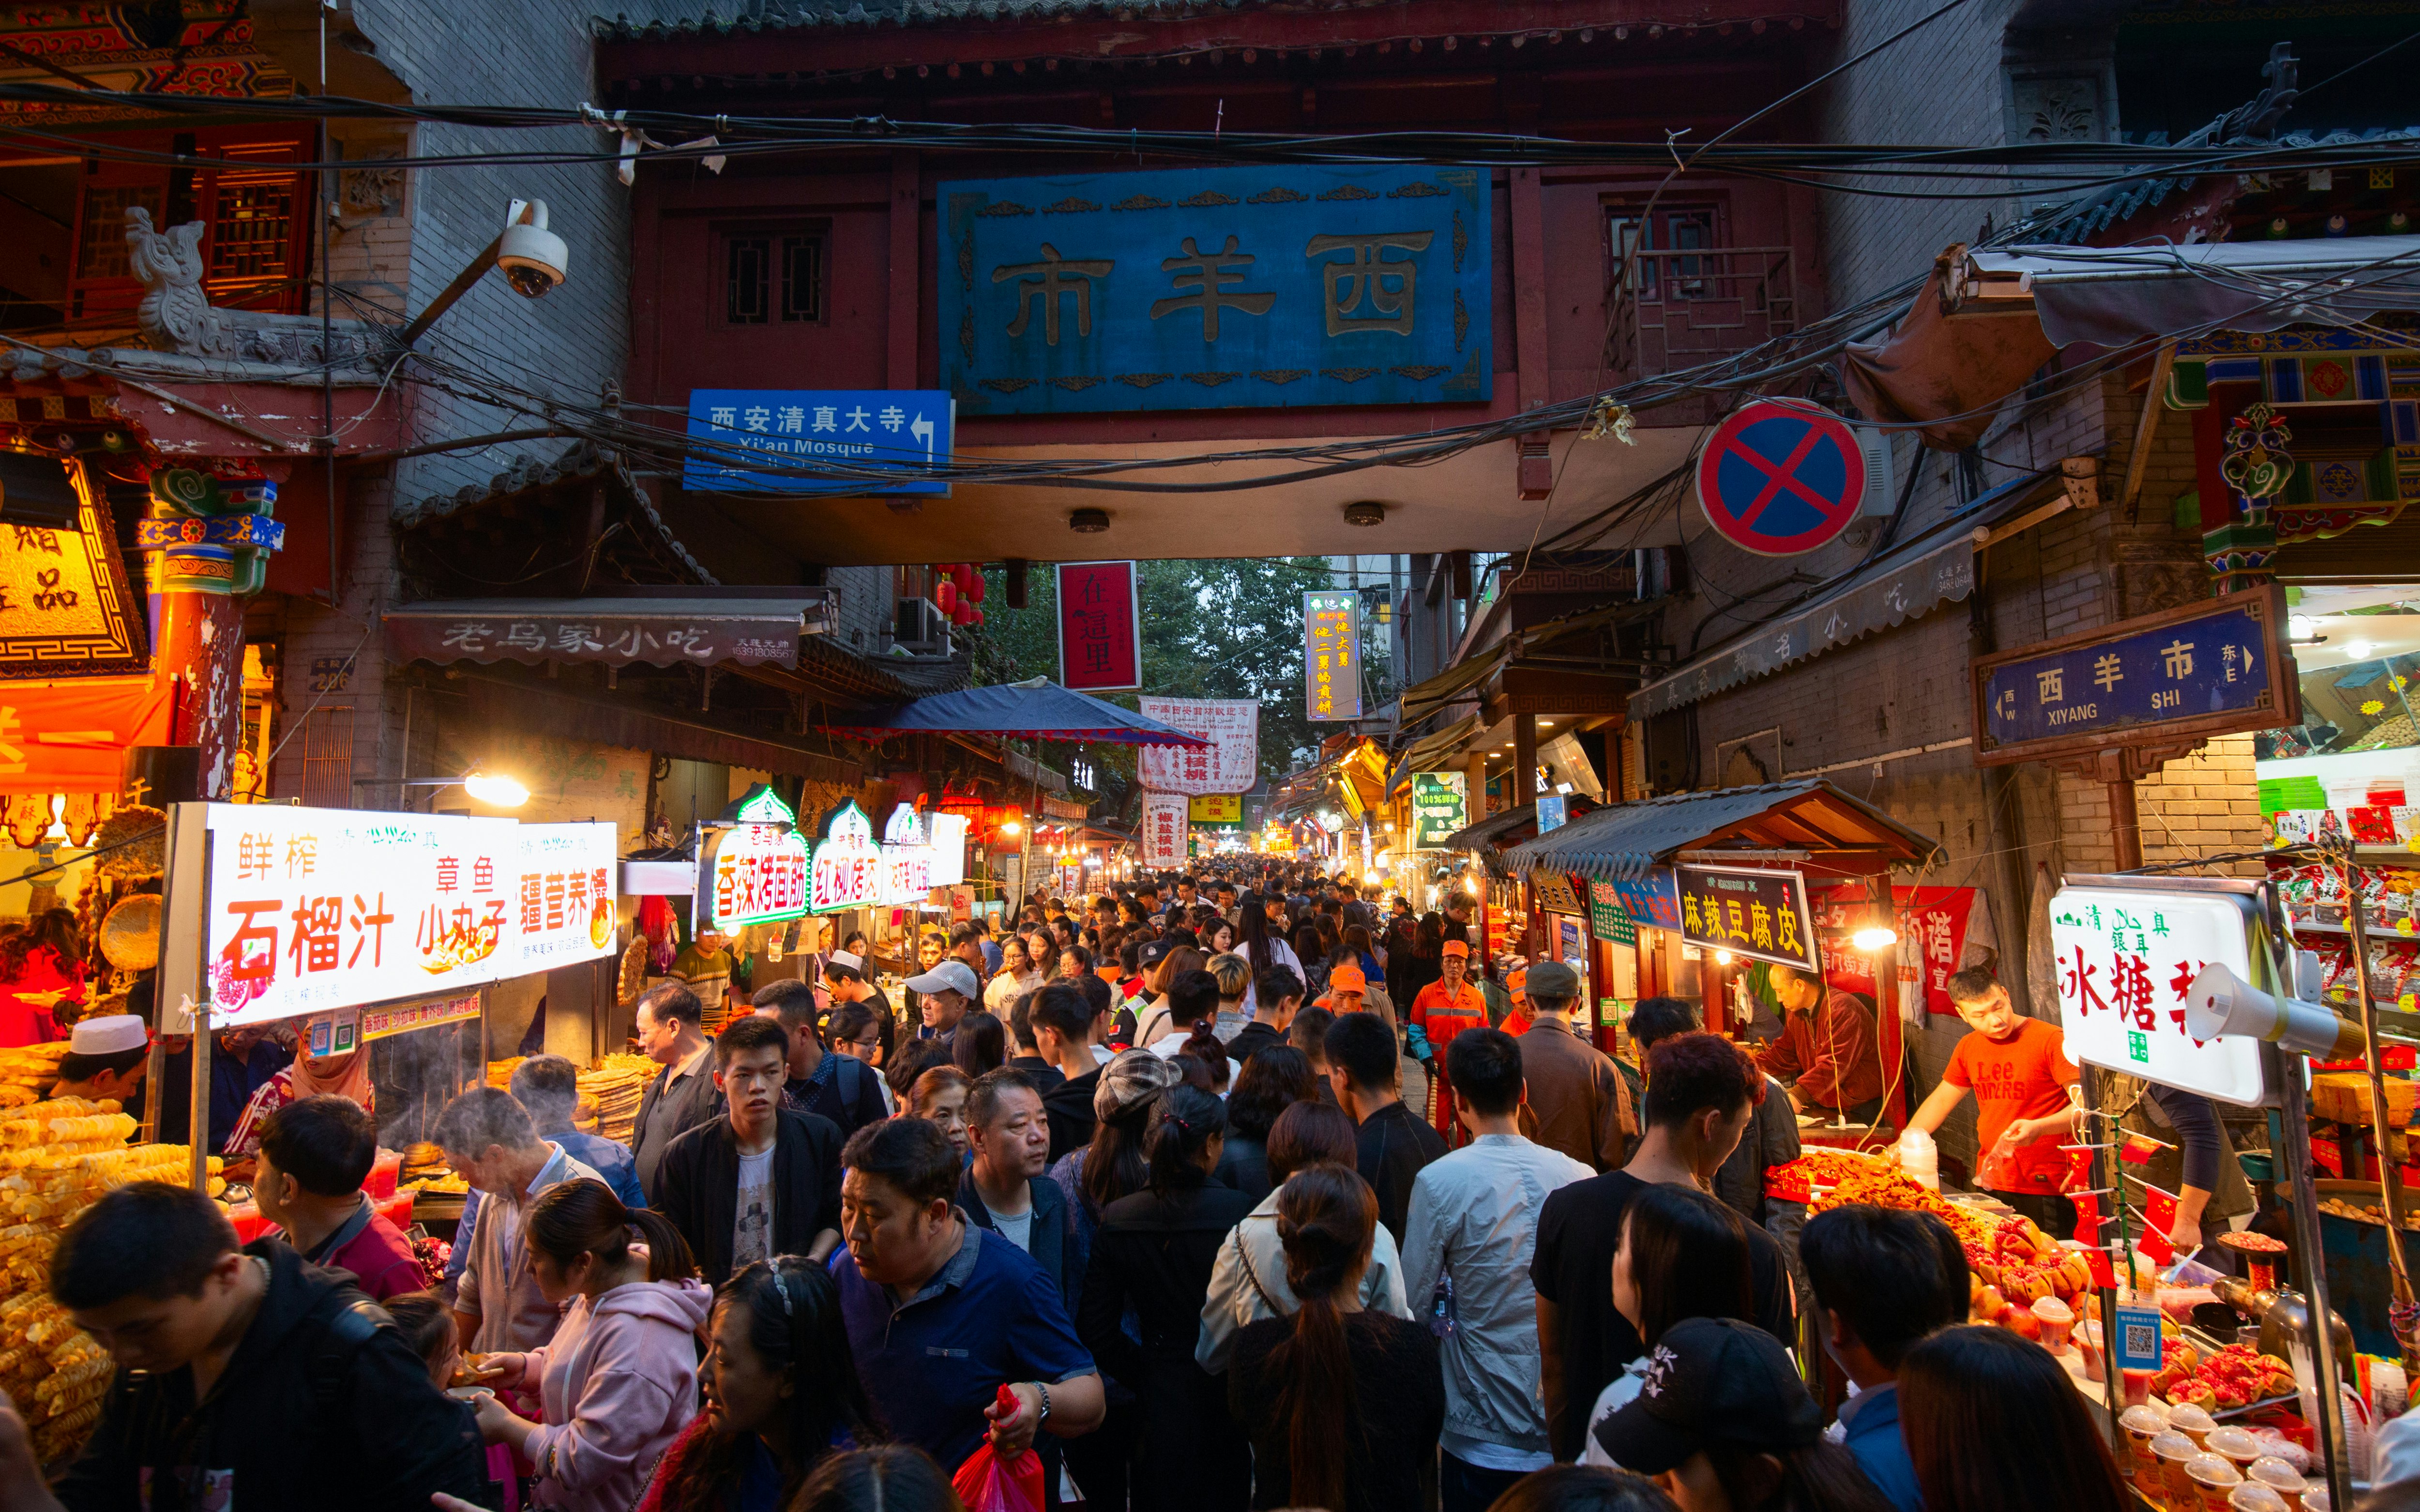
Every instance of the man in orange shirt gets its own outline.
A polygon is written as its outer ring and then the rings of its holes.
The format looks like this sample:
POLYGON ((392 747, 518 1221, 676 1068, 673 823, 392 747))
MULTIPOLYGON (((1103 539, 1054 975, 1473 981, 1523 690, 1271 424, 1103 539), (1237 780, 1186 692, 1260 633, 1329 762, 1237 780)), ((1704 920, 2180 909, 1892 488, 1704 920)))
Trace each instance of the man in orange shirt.
POLYGON ((1931 1134, 1940 1127, 1971 1088, 1977 1096, 1978 1145, 1995 1181, 1988 1189, 2057 1239, 2073 1236, 2074 1208, 2060 1196, 2070 1161, 2058 1147, 2069 1142, 2081 1112, 2066 1091, 2078 1081, 2078 1069, 2065 1056, 2063 1033, 2051 1024, 2018 1014, 2004 988, 1984 969, 1973 968, 1951 975, 1947 984, 1953 1005, 1972 1030, 1957 1046, 1938 1086, 1915 1111, 1907 1127, 1931 1134))
POLYGON ((1867 1123, 1879 1116, 1885 1088, 1873 1015, 1856 996, 1828 989, 1818 974, 1806 968, 1773 964, 1769 982, 1787 1015, 1782 1034, 1757 1052, 1756 1058, 1768 1074, 1790 1084, 1791 1102, 1802 1112, 1839 1117, 1852 1123, 1867 1123))
POLYGON ((1535 1023, 1527 991, 1528 972, 1524 968, 1515 968, 1506 973, 1505 983, 1511 1001, 1506 1016, 1498 1026, 1506 1034, 1516 1037, 1524 1035, 1535 1023))
POLYGON ((1435 1081, 1435 1121, 1439 1134, 1452 1146, 1462 1142, 1443 1052, 1454 1037, 1470 1028, 1489 1026, 1485 1000, 1477 987, 1466 980, 1470 947, 1466 941, 1449 938, 1443 943, 1439 979, 1421 989, 1411 1006, 1409 1022, 1424 1038, 1424 1042, 1412 1045, 1413 1056, 1425 1063, 1435 1081))

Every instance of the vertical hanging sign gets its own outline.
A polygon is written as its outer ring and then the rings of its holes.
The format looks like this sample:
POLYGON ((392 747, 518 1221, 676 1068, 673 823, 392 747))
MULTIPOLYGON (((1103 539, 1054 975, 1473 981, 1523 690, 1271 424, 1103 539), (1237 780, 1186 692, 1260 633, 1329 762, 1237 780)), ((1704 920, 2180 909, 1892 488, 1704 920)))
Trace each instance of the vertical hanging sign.
POLYGON ((1340 592, 1311 592, 1305 594, 1306 671, 1308 717, 1312 721, 1354 720, 1361 717, 1357 623, 1359 601, 1357 594, 1340 592))
POLYGON ((1154 871, 1181 869, 1187 860, 1189 825, 1189 801, 1185 795, 1146 791, 1143 803, 1141 843, 1143 867, 1154 871))
POLYGON ((1091 692, 1129 690, 1140 687, 1140 640, 1136 563, 1126 561, 1061 563, 1056 570, 1061 685, 1068 688, 1091 692))

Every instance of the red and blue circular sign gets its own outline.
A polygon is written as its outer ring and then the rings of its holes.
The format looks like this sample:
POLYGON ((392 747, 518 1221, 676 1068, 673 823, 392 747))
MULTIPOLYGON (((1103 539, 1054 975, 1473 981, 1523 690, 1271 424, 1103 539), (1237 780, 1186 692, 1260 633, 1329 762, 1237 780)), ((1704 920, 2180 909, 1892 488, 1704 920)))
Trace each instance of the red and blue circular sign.
POLYGON ((1745 551, 1767 556, 1792 556, 1813 550, 1837 538, 1856 515, 1866 486, 1865 460, 1852 427, 1828 410, 1807 401, 1761 401, 1747 405, 1723 421, 1709 438, 1698 462, 1697 486, 1703 512, 1717 534, 1745 551))

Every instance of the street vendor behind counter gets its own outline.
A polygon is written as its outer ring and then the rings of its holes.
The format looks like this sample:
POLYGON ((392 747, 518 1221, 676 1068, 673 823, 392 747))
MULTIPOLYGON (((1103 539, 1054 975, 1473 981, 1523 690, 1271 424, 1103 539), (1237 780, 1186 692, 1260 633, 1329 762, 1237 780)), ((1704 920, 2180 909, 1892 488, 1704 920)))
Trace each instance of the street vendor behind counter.
POLYGON ((1803 1113, 1823 1113, 1855 1123, 1869 1123, 1880 1116, 1885 1087, 1873 1014, 1856 995, 1828 988, 1813 971, 1777 964, 1769 967, 1769 985, 1786 1014, 1782 1033, 1755 1053, 1763 1072, 1790 1086, 1791 1102, 1803 1113))
POLYGON ((2105 1107, 2121 1111, 2119 1128, 2130 1153, 2118 1163, 2126 1202, 2139 1209, 2145 1206, 2145 1186, 2177 1196, 2177 1215, 2168 1236, 2180 1256, 2200 1247, 2199 1262, 2223 1272, 2236 1269, 2232 1256, 2216 1242, 2220 1235, 2244 1226, 2258 1205, 2214 1103, 2202 1095, 2131 1077, 2113 1077, 2103 1090, 2105 1107))
POLYGON ((1989 971, 1978 966, 1951 975, 1947 985, 1952 1004, 1972 1031, 1961 1039, 1938 1085, 1912 1115, 1907 1128, 1929 1135, 1937 1131, 1971 1089, 1977 1098, 1978 1147, 1982 1155, 1975 1184, 1999 1197, 2058 1240, 2074 1236, 2074 1207, 2062 1196, 2072 1163, 2062 1146, 2070 1144, 2081 1112, 2067 1091, 2078 1082, 2078 1069, 2065 1055, 2063 1034, 2055 1026, 2019 1014, 2006 990, 1989 971))

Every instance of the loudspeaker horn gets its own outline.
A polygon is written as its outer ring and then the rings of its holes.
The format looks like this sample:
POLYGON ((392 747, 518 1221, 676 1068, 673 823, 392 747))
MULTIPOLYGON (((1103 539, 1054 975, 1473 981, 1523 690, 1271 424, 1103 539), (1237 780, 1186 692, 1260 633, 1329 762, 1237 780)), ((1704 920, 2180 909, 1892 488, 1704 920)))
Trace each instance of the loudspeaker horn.
POLYGON ((2205 1041, 2230 1035, 2269 1041, 2304 1055, 2325 1059, 2350 1058, 2361 1055, 2366 1041, 2362 1026, 2322 1005, 2291 997, 2278 997, 2246 983, 2223 964, 2205 966, 2187 991, 2185 1028, 2194 1039, 2205 1041))

